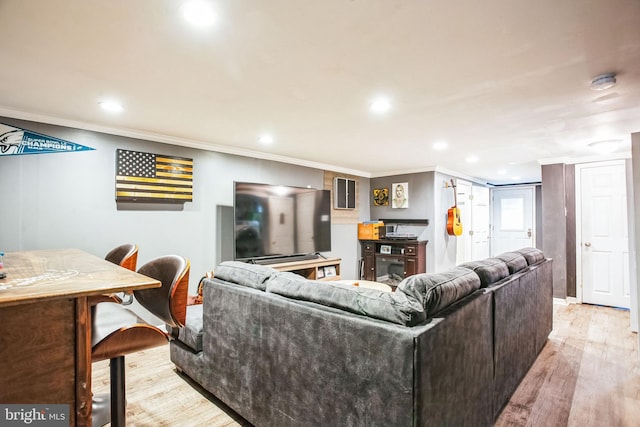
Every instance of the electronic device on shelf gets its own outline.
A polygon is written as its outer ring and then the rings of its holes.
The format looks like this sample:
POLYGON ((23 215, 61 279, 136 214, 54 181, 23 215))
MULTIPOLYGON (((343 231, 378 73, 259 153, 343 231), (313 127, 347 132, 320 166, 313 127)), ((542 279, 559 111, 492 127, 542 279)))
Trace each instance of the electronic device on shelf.
POLYGON ((416 234, 408 233, 387 233, 385 237, 385 239, 392 240, 417 240, 417 236, 416 234))

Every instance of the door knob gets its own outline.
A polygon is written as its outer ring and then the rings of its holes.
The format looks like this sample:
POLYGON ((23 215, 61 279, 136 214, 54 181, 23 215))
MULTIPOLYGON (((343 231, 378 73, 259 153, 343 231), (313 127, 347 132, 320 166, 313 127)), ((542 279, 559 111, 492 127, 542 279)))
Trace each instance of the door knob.
POLYGON ((586 242, 585 245, 586 247, 590 247, 591 245, 591 243, 590 242, 586 242))

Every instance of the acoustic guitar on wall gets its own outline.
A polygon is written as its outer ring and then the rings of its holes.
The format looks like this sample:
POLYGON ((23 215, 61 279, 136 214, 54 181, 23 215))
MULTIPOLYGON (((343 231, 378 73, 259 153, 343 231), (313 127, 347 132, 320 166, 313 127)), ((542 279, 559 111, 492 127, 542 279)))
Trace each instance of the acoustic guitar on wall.
POLYGON ((460 210, 457 206, 457 195, 456 186, 454 183, 453 179, 451 179, 451 184, 453 188, 454 194, 454 206, 448 209, 447 228, 447 233, 453 236, 457 236, 461 235, 463 230, 460 218, 460 210))

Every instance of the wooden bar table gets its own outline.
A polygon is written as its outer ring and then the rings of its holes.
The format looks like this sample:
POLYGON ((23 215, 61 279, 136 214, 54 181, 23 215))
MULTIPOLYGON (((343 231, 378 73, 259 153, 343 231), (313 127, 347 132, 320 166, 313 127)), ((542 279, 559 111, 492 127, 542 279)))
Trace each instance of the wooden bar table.
POLYGON ((118 266, 100 258, 77 249, 54 249, 5 253, 3 270, 8 276, 0 281, 0 404, 69 404, 70 425, 91 426, 91 324, 88 297, 160 286, 161 282, 118 266))

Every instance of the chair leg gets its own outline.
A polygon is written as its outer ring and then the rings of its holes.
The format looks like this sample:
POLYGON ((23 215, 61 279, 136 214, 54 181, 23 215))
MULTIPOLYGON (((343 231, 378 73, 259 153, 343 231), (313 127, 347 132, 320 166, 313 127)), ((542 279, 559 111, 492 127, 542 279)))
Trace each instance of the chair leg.
POLYGON ((111 427, 124 427, 126 424, 126 407, 125 384, 125 363, 124 356, 120 356, 115 358, 110 359, 110 377, 111 399, 111 427))
POLYGON ((105 425, 110 423, 110 414, 111 402, 109 394, 103 394, 99 395, 94 395, 92 405, 92 427, 101 427, 105 425))

